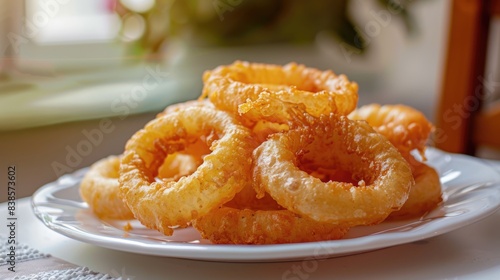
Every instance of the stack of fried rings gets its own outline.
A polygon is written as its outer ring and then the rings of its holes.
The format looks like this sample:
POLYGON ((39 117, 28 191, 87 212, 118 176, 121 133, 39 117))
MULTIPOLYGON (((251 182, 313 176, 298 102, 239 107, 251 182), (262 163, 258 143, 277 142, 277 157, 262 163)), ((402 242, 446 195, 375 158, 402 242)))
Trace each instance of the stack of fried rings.
POLYGON ((192 225, 205 237, 214 243, 265 244, 317 241, 343 238, 350 227, 380 223, 388 217, 416 217, 432 209, 440 202, 441 196, 439 180, 434 170, 413 158, 409 152, 414 149, 422 150, 433 127, 417 110, 399 105, 355 109, 357 101, 357 86, 345 77, 295 64, 283 66, 236 62, 231 65, 219 67, 205 73, 203 94, 200 100, 170 106, 130 139, 120 160, 120 166, 108 164, 109 172, 96 172, 108 163, 106 159, 94 164, 82 182, 81 189, 82 196, 98 216, 105 218, 129 218, 131 215, 113 214, 109 207, 98 207, 110 201, 131 212, 133 216, 146 226, 168 235, 172 234, 174 228, 192 225), (432 195, 423 195, 428 189, 419 185, 432 186, 432 195), (398 119, 392 115, 407 116, 398 119))

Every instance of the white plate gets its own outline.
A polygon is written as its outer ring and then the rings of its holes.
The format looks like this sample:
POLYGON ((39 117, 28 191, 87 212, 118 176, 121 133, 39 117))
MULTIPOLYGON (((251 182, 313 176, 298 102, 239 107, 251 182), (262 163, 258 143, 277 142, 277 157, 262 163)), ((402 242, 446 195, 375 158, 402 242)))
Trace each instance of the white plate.
POLYGON ((428 149, 428 162, 438 170, 443 188, 444 203, 432 212, 419 219, 396 222, 385 222, 375 226, 355 227, 343 240, 290 244, 268 245, 214 245, 205 240, 201 240, 197 231, 191 228, 176 230, 174 236, 168 237, 153 230, 149 230, 136 221, 132 221, 133 230, 127 233, 123 229, 124 221, 103 221, 94 216, 80 197, 78 190, 80 181, 87 168, 62 177, 58 180, 44 186, 33 195, 32 204, 36 216, 48 227, 55 231, 74 239, 104 247, 119 250, 144 254, 202 260, 245 262, 297 260, 307 258, 322 258, 352 254, 416 241, 442 234, 473 223, 495 212, 500 206, 500 174, 480 160, 472 157, 445 153, 435 149, 428 149))

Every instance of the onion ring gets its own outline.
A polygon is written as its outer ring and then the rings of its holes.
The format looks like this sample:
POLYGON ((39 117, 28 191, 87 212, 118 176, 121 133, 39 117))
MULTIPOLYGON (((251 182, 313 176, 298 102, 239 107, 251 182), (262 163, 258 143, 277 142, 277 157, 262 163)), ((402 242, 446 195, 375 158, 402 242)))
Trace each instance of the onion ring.
MULTIPOLYGON (((287 131, 292 128, 301 127, 315 121, 314 120, 318 117, 329 114, 328 111, 334 112, 335 104, 329 103, 324 99, 318 98, 319 101, 307 101, 304 103, 296 103, 285 101, 279 97, 280 92, 276 93, 262 92, 255 101, 249 101, 239 106, 239 112, 242 119, 247 121, 247 125, 250 126, 258 139, 264 141, 270 135, 274 133, 287 131), (314 104, 325 109, 320 111, 315 111, 314 107, 307 107, 312 104, 314 104), (321 105, 322 100, 326 103, 321 105)), ((319 96, 327 96, 323 93, 312 93, 310 97, 319 96)))
MULTIPOLYGON (((356 108, 358 97, 357 92, 358 88, 357 84, 349 81, 345 75, 336 75, 331 71, 322 71, 293 63, 283 66, 237 61, 229 66, 221 66, 211 71, 206 71, 203 76, 204 86, 200 99, 208 97, 216 107, 234 114, 238 114, 238 106, 250 100, 256 100, 262 92, 280 92, 279 96, 285 101, 295 103, 308 101, 313 93, 321 93, 328 96, 334 103, 335 113, 346 115, 356 108)), ((321 111, 324 106, 324 105, 309 109, 313 111, 321 111)))
MULTIPOLYGON (((123 200, 120 193, 119 172, 121 155, 119 156, 111 156, 102 159, 93 164, 83 178, 79 188, 81 196, 95 214, 102 219, 121 219, 119 220, 133 219, 134 215, 123 200)), ((202 156, 211 152, 201 145, 204 144, 197 142, 187 147, 185 153, 176 153, 167 157, 158 172, 158 178, 163 179, 170 178, 174 180, 193 173, 203 161, 202 156)))
POLYGON ((345 226, 341 226, 325 223, 316 222, 306 217, 302 217, 287 210, 264 210, 238 209, 227 207, 223 207, 212 211, 206 215, 199 218, 193 222, 193 226, 200 232, 203 238, 207 239, 216 244, 271 244, 288 243, 309 242, 340 239, 348 232, 349 228, 345 226))
POLYGON ((295 213, 312 218, 317 221, 351 226, 375 224, 381 222, 392 212, 401 208, 408 196, 410 188, 414 183, 412 174, 407 162, 389 141, 375 131, 365 122, 353 121, 344 116, 323 116, 310 126, 272 135, 254 151, 255 164, 254 177, 257 181, 256 190, 260 196, 267 192, 282 206, 295 213), (307 149, 319 141, 329 148, 322 151, 333 166, 340 169, 344 168, 351 173, 358 182, 357 186, 351 183, 331 181, 325 183, 298 168, 297 154, 307 153, 307 149))
POLYGON ((156 115, 156 119, 170 113, 181 111, 191 107, 199 107, 214 108, 213 104, 211 103, 207 100, 189 100, 189 101, 178 103, 172 104, 168 106, 161 112, 156 115))
POLYGON ((248 185, 243 190, 236 194, 234 198, 223 206, 193 221, 193 226, 199 231, 203 238, 210 240, 213 244, 267 244, 290 243, 306 242, 341 239, 348 231, 350 227, 317 222, 306 217, 302 217, 285 209, 266 193, 263 198, 257 198, 257 194, 252 186, 248 185))
POLYGON ((249 120, 256 122, 263 120, 274 123, 291 127, 297 126, 301 126, 308 122, 313 117, 318 117, 336 112, 335 104, 329 101, 329 96, 323 92, 319 93, 310 93, 311 98, 303 101, 288 101, 280 96, 282 92, 274 93, 262 92, 256 100, 252 101, 248 101, 240 105, 238 111, 240 115, 249 120))
POLYGON ((203 162, 203 157, 211 152, 209 148, 203 141, 199 140, 185 147, 185 150, 181 151, 168 155, 165 159, 163 163, 158 170, 158 179, 166 179, 177 180, 182 177, 192 174, 203 162))
POLYGON ((269 194, 265 193, 263 197, 258 197, 253 185, 249 184, 239 192, 233 197, 233 199, 223 205, 225 206, 237 209, 267 210, 283 210, 284 208, 275 201, 269 194))
POLYGON ((367 121, 375 130, 385 136, 402 154, 407 154, 412 150, 417 149, 423 157, 425 146, 430 134, 433 130, 433 126, 419 110, 403 105, 386 105, 382 106, 378 104, 371 104, 358 108, 348 115, 350 119, 367 121))
POLYGON ((201 107, 193 107, 169 114, 151 121, 144 128, 133 135, 126 145, 124 155, 121 161, 120 172, 121 191, 126 202, 136 218, 147 227, 156 229, 166 235, 173 234, 172 227, 187 225, 192 220, 207 213, 230 200, 247 184, 251 182, 250 176, 252 163, 251 154, 256 144, 249 130, 239 124, 229 115, 223 112, 201 107), (203 139, 212 152, 204 157, 204 161, 193 174, 183 177, 178 180, 167 180, 155 181, 155 177, 166 156, 182 150, 190 143, 197 141, 203 139))
POLYGON ((123 201, 122 197, 120 195, 120 185, 118 180, 119 174, 120 156, 109 156, 98 161, 91 165, 89 170, 82 179, 79 190, 82 198, 88 204, 91 209, 99 218, 118 219, 133 219, 134 215, 123 201))
POLYGON ((415 181, 415 185, 410 190, 409 196, 407 200, 400 210, 393 212, 389 215, 388 219, 393 220, 420 217, 437 207, 442 201, 442 190, 439 176, 435 169, 429 166, 414 159, 410 164, 413 170, 413 174, 415 181))

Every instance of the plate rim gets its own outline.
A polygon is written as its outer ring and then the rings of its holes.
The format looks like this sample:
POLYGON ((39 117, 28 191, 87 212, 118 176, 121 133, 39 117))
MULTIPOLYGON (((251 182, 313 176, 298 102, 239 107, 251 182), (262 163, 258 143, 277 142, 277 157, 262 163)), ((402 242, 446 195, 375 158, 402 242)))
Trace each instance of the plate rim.
MULTIPOLYGON (((44 216, 49 214, 39 211, 39 207, 44 206, 37 203, 54 189, 75 188, 76 184, 65 185, 64 180, 72 179, 85 173, 88 167, 86 167, 65 175, 52 182, 46 184, 37 190, 31 198, 31 208, 37 218, 50 229, 73 239, 86 243, 110 249, 147 255, 209 261, 244 262, 290 261, 313 257, 318 259, 348 255, 405 244, 429 238, 453 231, 479 221, 496 212, 500 207, 500 200, 493 199, 491 195, 482 198, 490 201, 483 211, 474 213, 464 221, 454 221, 454 217, 449 217, 446 227, 441 226, 431 231, 421 227, 409 231, 384 233, 347 239, 299 243, 256 245, 210 244, 196 244, 180 242, 160 242, 156 244, 112 236, 106 236, 93 232, 88 232, 66 225, 55 224, 45 221, 44 216), (319 256, 318 251, 323 249, 329 252, 319 256)), ((487 170, 493 174, 496 179, 489 183, 494 187, 490 190, 496 192, 496 196, 500 196, 500 173, 481 159, 466 155, 449 153, 429 147, 427 152, 436 153, 440 156, 449 156, 453 159, 479 164, 483 170, 487 170)), ((95 217, 96 220, 102 221, 95 217)))

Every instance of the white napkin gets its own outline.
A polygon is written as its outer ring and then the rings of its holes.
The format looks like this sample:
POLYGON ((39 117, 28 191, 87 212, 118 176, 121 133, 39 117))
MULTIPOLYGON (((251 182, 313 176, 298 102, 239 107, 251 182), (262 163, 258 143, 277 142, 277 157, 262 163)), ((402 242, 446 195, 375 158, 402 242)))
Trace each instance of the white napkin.
POLYGON ((126 275, 119 275, 118 271, 115 275, 111 275, 95 272, 86 267, 80 267, 43 253, 35 249, 23 244, 15 244, 15 257, 10 257, 10 248, 11 244, 8 244, 8 238, 4 236, 0 236, 0 279, 33 280, 31 279, 50 280, 63 280, 67 279, 76 280, 111 280, 118 279, 122 280, 129 279, 126 275))

